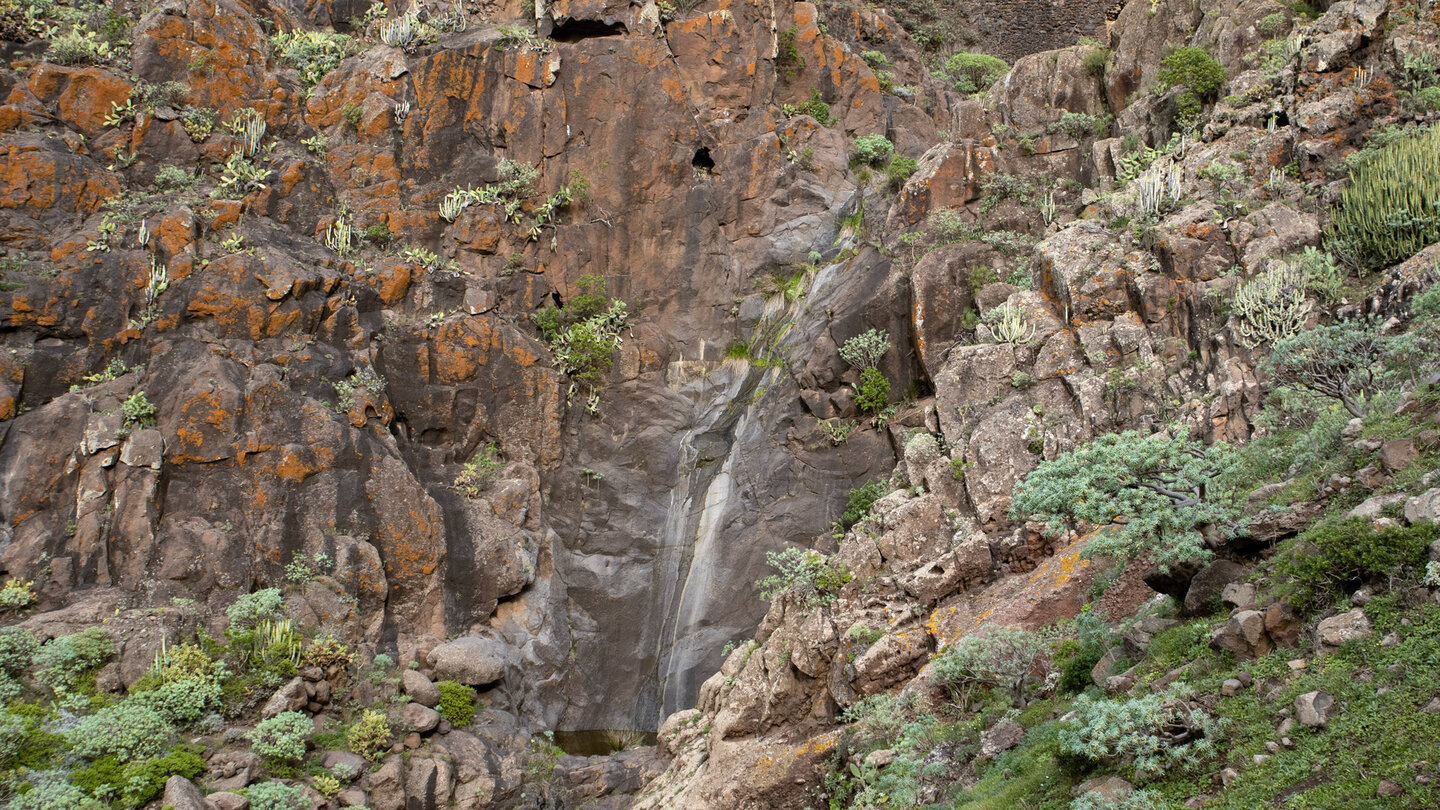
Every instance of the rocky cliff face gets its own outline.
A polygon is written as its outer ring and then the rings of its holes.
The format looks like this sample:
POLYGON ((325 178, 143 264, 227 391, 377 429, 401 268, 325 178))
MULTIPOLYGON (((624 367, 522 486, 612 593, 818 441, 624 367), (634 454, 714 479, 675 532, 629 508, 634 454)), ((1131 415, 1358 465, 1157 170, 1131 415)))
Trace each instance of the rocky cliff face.
MULTIPOLYGON (((6 571, 38 578, 56 606, 87 585, 119 585, 144 603, 191 597, 217 608, 258 585, 279 583, 294 554, 331 556, 333 589, 354 600, 353 637, 406 653, 459 633, 495 636, 515 652, 502 688, 527 715, 566 727, 647 727, 691 701, 725 641, 745 634, 763 609, 746 595, 769 550, 804 541, 837 512, 850 486, 893 465, 889 439, 873 432, 836 449, 818 440, 809 408, 829 417, 844 368, 824 351, 867 327, 883 327, 899 338, 886 367, 901 390, 925 375, 904 335, 909 289, 887 259, 871 251, 810 272, 805 307, 763 291, 807 262, 840 254, 839 220, 868 201, 846 169, 846 134, 903 130, 902 148, 917 156, 935 137, 931 116, 879 89, 868 66, 838 41, 822 35, 813 5, 741 5, 662 18, 654 4, 558 4, 541 18, 540 38, 506 41, 496 26, 535 23, 530 6, 470 12, 436 43, 404 49, 377 44, 339 62, 312 87, 271 50, 266 34, 323 27, 353 11, 200 1, 158 6, 134 26, 131 70, 22 61, 8 75, 6 248, 11 252, 5 456, 6 571), (638 311, 593 414, 555 371, 526 316, 542 305, 572 298, 583 275, 603 276, 608 293, 638 311), (535 165, 543 194, 581 175, 589 196, 534 238, 489 206, 474 206, 449 223, 437 207, 452 190, 495 180, 500 159, 535 165), (239 139, 186 127, 198 108, 223 121, 252 108, 267 122, 260 181, 231 200, 208 195, 239 139), (502 482, 477 503, 451 491, 459 466, 493 440, 508 462, 502 482), (389 248, 339 254, 323 243, 336 221, 388 232, 389 248), (832 129, 779 110, 819 90, 839 119, 832 129), (139 391, 156 407, 154 427, 132 428, 119 406, 139 391), (754 343, 770 366, 724 360, 731 342, 754 343), (201 169, 192 188, 168 191, 163 171, 201 169), (188 88, 148 106, 143 91, 179 78, 188 88), (793 66, 776 70, 777 32, 792 32, 793 66), (397 256, 399 247, 431 250, 439 260, 428 268, 397 256), (131 371, 92 387, 83 380, 118 361, 131 371), (129 100, 129 113, 114 127, 103 122, 129 100)), ((869 11, 848 24, 899 53, 905 35, 869 11)), ((929 104, 943 121, 947 100, 928 89, 929 104)))
MULTIPOLYGON (((184 603, 217 636, 236 597, 288 581, 293 614, 365 650, 464 674, 511 723, 489 737, 495 802, 516 801, 526 731, 660 728, 670 769, 644 789, 638 807, 797 807, 812 799, 839 737, 834 715, 868 694, 926 688, 916 677, 936 648, 990 622, 1036 627, 1076 613, 1092 574, 1078 538, 1053 539, 1008 515, 1014 486, 1036 467, 1103 433, 1183 427, 1204 441, 1246 441, 1262 399, 1255 358, 1222 303, 1242 274, 1321 241, 1322 210, 1339 192, 1335 161, 1361 144, 1369 119, 1395 120, 1402 104, 1384 81, 1354 81, 1357 70, 1392 71, 1435 39, 1433 19, 1393 17, 1383 0, 1339 2, 1311 24, 1283 18, 1285 49, 1261 52, 1274 1, 1127 4, 1099 46, 1032 50, 1094 24, 1104 9, 1081 3, 1012 38, 1016 63, 984 93, 966 97, 929 72, 912 39, 885 11, 794 2, 493 2, 389 9, 424 33, 404 39, 358 4, 169 0, 135 17, 126 45, 78 65, 17 34, 0 77, 0 242, 6 252, 0 289, 0 570, 36 584, 39 612, 71 618, 184 603), (833 613, 753 597, 768 553, 792 546, 832 549, 853 577, 833 613), (596 294, 629 308, 618 351, 594 381, 569 370, 531 315, 581 309, 596 294), (1197 128, 1174 142, 1182 88, 1157 87, 1163 55, 1187 45, 1215 53, 1230 79, 1197 128), (892 387, 891 411, 862 416, 840 345, 872 328, 890 337, 877 366, 892 387), (875 478, 896 485, 873 509, 876 531, 831 532, 853 487, 875 478), (886 179, 855 154, 857 137, 882 134, 917 170, 886 179), (1147 215, 1131 180, 1137 153, 1175 177, 1147 215), (483 487, 460 486, 478 458, 497 467, 483 487), (521 190, 497 192, 519 166, 534 168, 521 190)), ((560 768, 595 798, 637 795, 649 759, 560 768)), ((127 686, 189 627, 180 621, 127 640, 117 681, 127 686)), ((434 804, 464 776, 415 776, 394 766, 387 795, 434 804)), ((1131 609, 1146 597, 1142 566, 1129 574, 1131 609)), ((1400 273, 1387 294, 1416 287, 1417 273, 1400 273)))

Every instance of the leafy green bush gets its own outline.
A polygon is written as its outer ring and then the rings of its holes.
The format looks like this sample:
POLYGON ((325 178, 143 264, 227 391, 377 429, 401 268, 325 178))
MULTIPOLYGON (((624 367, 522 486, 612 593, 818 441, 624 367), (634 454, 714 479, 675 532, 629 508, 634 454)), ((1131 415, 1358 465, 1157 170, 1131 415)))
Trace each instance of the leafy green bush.
POLYGON ((780 594, 791 594, 802 608, 811 610, 832 604, 843 586, 852 578, 844 567, 835 565, 823 554, 814 550, 789 547, 782 551, 767 553, 767 561, 777 572, 756 582, 762 598, 768 600, 780 594))
POLYGON ((1276 566, 1278 572, 1288 577, 1293 588, 1290 598, 1291 603, 1301 610, 1322 606, 1326 600, 1337 598, 1368 580, 1377 580, 1406 567, 1420 568, 1424 564, 1429 544, 1440 538, 1440 524, 1421 522, 1411 526, 1386 528, 1376 531, 1371 521, 1360 517, 1344 520, 1326 522, 1312 527, 1301 535, 1291 553, 1279 556, 1276 566))
POLYGON ((164 166, 156 174, 153 181, 154 188, 158 191, 168 191, 189 189, 193 184, 196 178, 192 172, 177 166, 164 166))
POLYGON ((863 369, 874 367, 888 350, 890 342, 886 331, 872 329, 845 340, 839 350, 842 359, 854 367, 863 369))
POLYGON ((1088 644, 1081 640, 1067 639, 1057 645, 1054 656, 1055 669, 1058 674, 1057 687, 1063 693, 1080 693, 1092 684, 1091 674, 1106 650, 1099 644, 1088 644))
POLYGON ((782 104, 782 112, 789 117, 795 117, 803 115, 807 115, 813 118, 822 126, 828 127, 835 122, 830 107, 822 98, 818 89, 812 91, 812 95, 807 101, 797 104, 782 104))
POLYGON ((76 25, 62 35, 52 40, 44 57, 50 61, 65 65, 105 64, 113 53, 109 43, 99 38, 94 31, 85 30, 76 25))
POLYGON ((1371 401, 1379 391, 1385 369, 1383 365, 1392 354, 1394 339, 1384 334, 1377 319, 1364 317, 1344 320, 1303 331, 1276 341, 1272 352, 1262 366, 1277 382, 1316 396, 1338 401, 1352 416, 1363 417, 1369 413, 1371 401))
POLYGON ((881 134, 874 133, 859 136, 855 143, 857 157, 863 162, 871 164, 878 164, 894 153, 894 147, 890 140, 881 134))
POLYGON ((1101 436, 1051 461, 1044 461, 1015 487, 1011 516, 1018 520, 1033 515, 1046 522, 1053 533, 1087 524, 1103 527, 1089 542, 1087 555, 1132 558, 1144 550, 1154 550, 1157 564, 1164 567, 1210 558, 1198 527, 1209 523, 1224 531, 1235 532, 1242 511, 1234 499, 1211 491, 1208 484, 1234 461, 1233 449, 1223 443, 1205 447, 1184 434, 1174 437, 1156 436, 1146 437, 1134 431, 1101 436), (1121 516, 1129 520, 1120 526, 1113 523, 1121 516))
POLYGON ((124 764, 112 756, 103 757, 86 768, 75 771, 72 775, 72 781, 92 796, 117 802, 123 807, 137 807, 156 799, 163 793, 166 781, 174 774, 191 780, 205 771, 205 761, 200 751, 187 747, 182 747, 162 757, 124 764))
POLYGON ((957 53, 950 56, 945 63, 945 72, 953 78, 956 90, 963 93, 971 94, 987 89, 1009 70, 1009 65, 1004 60, 983 53, 957 53))
POLYGON ((18 627, 0 628, 0 670, 12 676, 18 676, 32 664, 40 647, 39 642, 30 630, 18 627))
POLYGON ((83 756, 94 759, 112 755, 121 763, 158 756, 167 745, 173 729, 158 712, 133 700, 106 707, 82 719, 70 738, 75 751, 83 756))
POLYGON ((137 391, 122 403, 122 411, 125 423, 144 425, 153 424, 156 413, 156 408, 148 399, 144 391, 137 391))
POLYGON ((438 707, 440 714, 458 728, 466 727, 473 721, 477 691, 470 686, 452 681, 443 680, 436 683, 441 695, 438 707))
POLYGON ((1006 690, 1014 705, 1023 708, 1027 703, 1027 687, 1033 685, 1037 664, 1049 653, 1050 641, 1044 635, 1016 628, 994 627, 980 633, 965 636, 951 643, 932 659, 930 664, 936 683, 956 697, 962 710, 968 710, 971 694, 978 688, 998 688, 1006 690))
POLYGON ((247 594, 243 594, 225 610, 233 629, 253 627, 264 619, 272 619, 280 617, 283 604, 283 596, 278 588, 268 588, 247 594))
POLYGON ((89 796, 78 786, 66 781, 52 772, 30 779, 28 791, 18 792, 9 799, 5 806, 5 810, 105 810, 106 805, 89 796))
POLYGON ((886 169, 886 180, 892 189, 900 189, 918 169, 918 164, 915 159, 902 155, 897 155, 891 160, 886 169))
POLYGON ((305 803, 300 789, 277 781, 271 781, 253 785, 240 792, 249 800, 251 810, 299 810, 305 803))
POLYGON ((6 581, 0 592, 0 610, 20 611, 32 605, 36 600, 32 582, 16 578, 6 581))
POLYGON ((1187 127, 1197 121, 1203 101, 1213 100, 1218 94, 1228 77, 1223 66, 1202 48, 1186 47, 1179 49, 1162 60, 1162 69, 1158 75, 1159 81, 1187 88, 1177 98, 1177 120, 1187 127))
POLYGON ((1172 768, 1192 767, 1216 752, 1215 742, 1221 730, 1221 723, 1185 700, 1188 695, 1183 685, 1176 685, 1166 692, 1129 699, 1113 699, 1082 694, 1075 699, 1073 719, 1062 721, 1059 739, 1061 753, 1098 765, 1132 768, 1135 781, 1157 778, 1172 768))
POLYGON ((871 413, 879 413, 887 406, 890 389, 890 384, 888 380, 880 370, 872 366, 864 368, 861 372, 857 387, 857 396, 856 403, 862 412, 871 413))
POLYGON ((1094 47, 1087 51, 1083 61, 1083 65, 1087 74, 1099 78, 1104 77, 1109 59, 1112 54, 1111 48, 1103 47, 1094 47))
POLYGON ((40 648, 35 658, 37 680, 53 689, 58 693, 75 689, 114 652, 114 646, 103 629, 96 627, 90 627, 78 633, 57 638, 40 648))
POLYGON ((468 497, 478 497, 504 467, 499 445, 492 440, 468 462, 463 465, 461 472, 455 479, 453 484, 456 491, 468 497))
POLYGON ((1158 75, 1160 81, 1175 85, 1182 85, 1202 99, 1212 99, 1216 97, 1228 78, 1224 67, 1204 49, 1196 47, 1185 47, 1177 50, 1162 60, 1162 69, 1158 75))
POLYGON ((1327 234, 1330 250, 1351 259, 1364 269, 1377 269, 1405 260, 1426 246, 1440 240, 1440 126, 1427 132, 1396 140, 1381 148, 1351 170, 1348 184, 1332 212, 1327 234))
POLYGON ((847 498, 846 508, 841 517, 841 525, 847 528, 868 517, 874 503, 887 494, 887 486, 882 480, 876 479, 851 490, 847 498))
POLYGON ((298 29, 277 34, 271 38, 272 50, 279 59, 299 71, 302 84, 307 88, 314 86, 329 72, 339 65, 342 60, 358 50, 358 45, 347 35, 333 32, 307 31, 298 29))
POLYGON ((189 725, 209 713, 223 708, 224 698, 220 684, 215 680, 196 678, 188 678, 164 683, 152 689, 134 694, 133 701, 154 711, 170 724, 179 727, 189 725))
POLYGON ((256 752, 263 756, 284 761, 297 762, 303 759, 309 738, 314 728, 313 723, 305 713, 288 711, 263 721, 247 734, 247 738, 256 752))
POLYGON ((367 710, 359 721, 350 728, 347 734, 347 742, 351 751, 371 760, 377 759, 387 752, 391 743, 391 731, 388 720, 384 712, 373 710, 367 710))

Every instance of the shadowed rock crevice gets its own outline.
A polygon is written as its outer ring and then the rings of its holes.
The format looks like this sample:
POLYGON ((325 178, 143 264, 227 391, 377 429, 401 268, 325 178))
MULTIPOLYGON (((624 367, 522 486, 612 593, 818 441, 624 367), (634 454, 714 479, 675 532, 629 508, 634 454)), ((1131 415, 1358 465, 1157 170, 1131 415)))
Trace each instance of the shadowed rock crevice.
POLYGON ((624 22, 607 23, 600 20, 578 19, 570 19, 556 24, 549 37, 556 42, 571 43, 593 38, 624 36, 628 32, 624 22))

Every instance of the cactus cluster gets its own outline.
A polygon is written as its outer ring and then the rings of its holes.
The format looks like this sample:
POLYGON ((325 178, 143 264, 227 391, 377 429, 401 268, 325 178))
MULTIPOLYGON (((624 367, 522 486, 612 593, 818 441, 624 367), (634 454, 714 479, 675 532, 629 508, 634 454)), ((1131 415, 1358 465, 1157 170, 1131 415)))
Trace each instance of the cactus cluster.
POLYGON ((1295 335, 1303 328, 1313 307, 1305 295, 1307 275, 1302 267, 1293 264, 1277 262, 1268 270, 1239 287, 1231 304, 1237 317, 1236 329, 1239 341, 1252 350, 1263 343, 1272 343, 1295 335))
POLYGON ((1352 170, 1349 183, 1332 215, 1327 234, 1332 252, 1346 256, 1365 269, 1380 268, 1405 260, 1423 248, 1440 240, 1440 127, 1425 133, 1389 144, 1352 170))
POLYGON ((342 211, 332 224, 326 228, 323 238, 324 244, 341 256, 347 255, 355 246, 358 238, 350 221, 342 211))
POLYGON ((245 158, 252 158, 258 152, 267 128, 263 115, 258 111, 252 108, 241 108, 227 125, 227 128, 241 139, 243 154, 245 158))
POLYGON ((1035 334, 1036 326, 1028 317, 1022 306, 1006 303, 987 312, 983 318, 984 324, 997 343, 1009 343, 1018 346, 1028 344, 1035 334))

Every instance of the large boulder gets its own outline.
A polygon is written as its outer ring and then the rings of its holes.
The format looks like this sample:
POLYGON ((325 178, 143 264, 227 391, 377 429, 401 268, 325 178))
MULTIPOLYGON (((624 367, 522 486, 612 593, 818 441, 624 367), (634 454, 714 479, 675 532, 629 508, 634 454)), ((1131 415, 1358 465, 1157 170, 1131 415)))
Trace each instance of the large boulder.
POLYGON ((450 680, 473 686, 485 686, 500 680, 504 675, 512 657, 512 651, 503 643, 490 639, 472 636, 466 636, 437 646, 429 654, 428 661, 439 679, 450 680))

